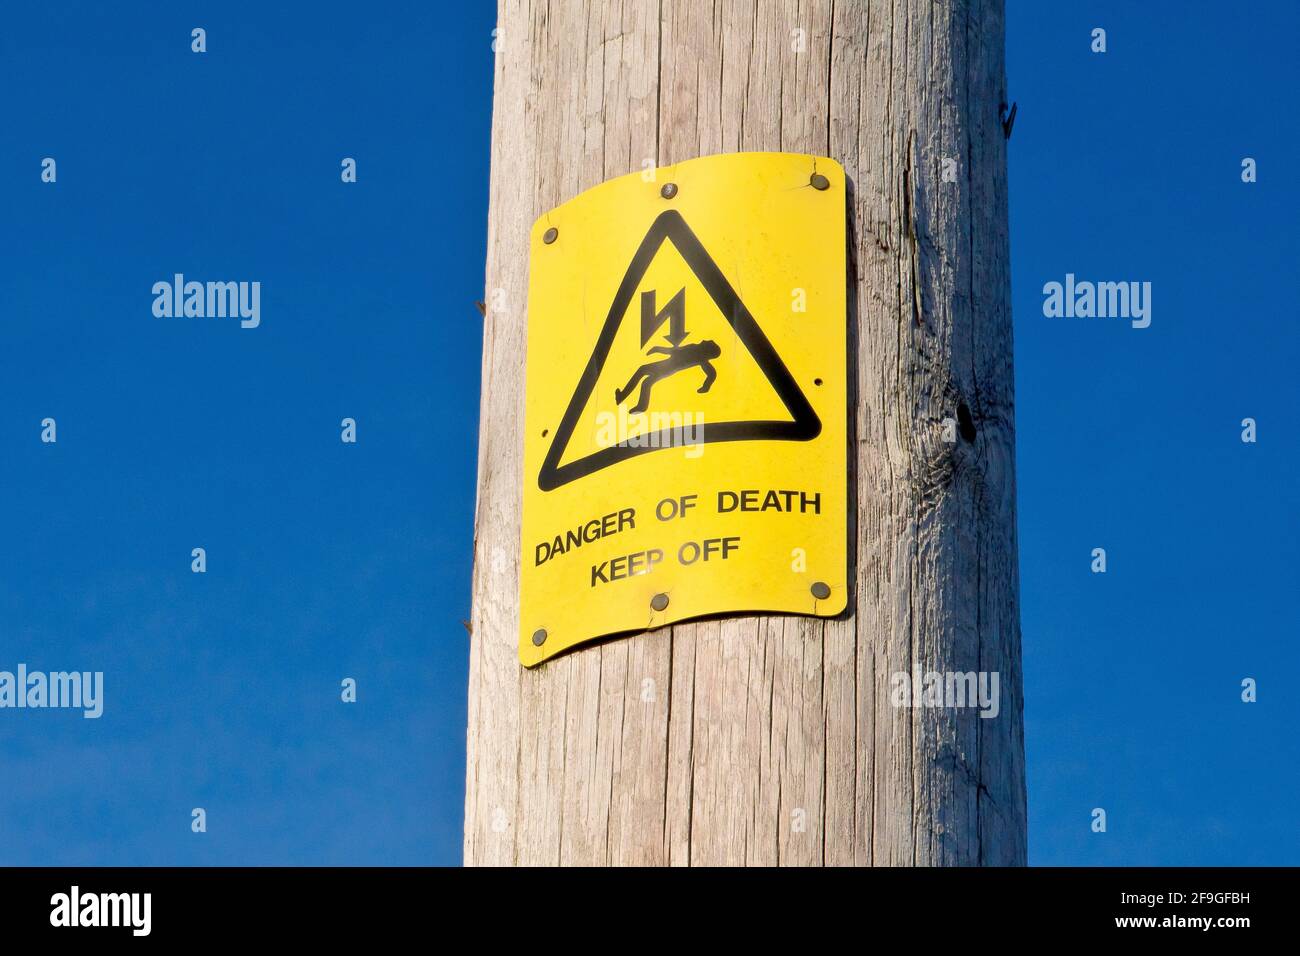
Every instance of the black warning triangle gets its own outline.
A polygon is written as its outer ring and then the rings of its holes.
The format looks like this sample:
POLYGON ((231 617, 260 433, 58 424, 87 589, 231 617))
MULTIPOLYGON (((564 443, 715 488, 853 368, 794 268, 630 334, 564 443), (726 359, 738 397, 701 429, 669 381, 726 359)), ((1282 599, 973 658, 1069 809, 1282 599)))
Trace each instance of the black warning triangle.
POLYGON ((538 487, 545 492, 637 455, 683 444, 681 429, 663 429, 647 442, 647 435, 635 436, 636 446, 623 441, 561 466, 560 461, 585 406, 593 392, 617 332, 634 295, 663 241, 671 241, 758 365, 791 415, 791 421, 758 420, 702 423, 694 441, 698 443, 761 440, 808 441, 818 436, 822 424, 780 357, 714 261, 677 211, 668 209, 656 218, 637 250, 619 286, 594 349, 554 437, 538 475, 538 487))

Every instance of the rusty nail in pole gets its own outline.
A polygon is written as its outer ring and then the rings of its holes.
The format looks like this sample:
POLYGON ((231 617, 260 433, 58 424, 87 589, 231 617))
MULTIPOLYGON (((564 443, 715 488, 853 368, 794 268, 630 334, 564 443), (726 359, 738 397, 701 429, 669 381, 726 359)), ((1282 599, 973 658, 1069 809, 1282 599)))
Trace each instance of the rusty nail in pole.
POLYGON ((552 244, 558 236, 558 230, 554 227, 552 227, 547 229, 543 236, 543 242, 546 244, 552 244))
POLYGON ((678 191, 677 185, 673 183, 666 183, 661 189, 661 196, 665 199, 671 199, 675 197, 678 191))
POLYGON ((826 583, 818 581, 813 584, 811 588, 811 592, 816 599, 821 600, 829 598, 831 594, 831 589, 826 583))
POLYGON ((666 593, 659 593, 654 596, 651 601, 651 606, 654 611, 663 611, 669 605, 669 599, 666 593))
POLYGON ((547 639, 547 631, 544 629, 537 629, 532 636, 532 643, 536 646, 541 646, 547 639))
POLYGON ((819 173, 813 173, 810 178, 810 184, 816 189, 822 191, 827 190, 830 184, 828 179, 823 175, 819 173))

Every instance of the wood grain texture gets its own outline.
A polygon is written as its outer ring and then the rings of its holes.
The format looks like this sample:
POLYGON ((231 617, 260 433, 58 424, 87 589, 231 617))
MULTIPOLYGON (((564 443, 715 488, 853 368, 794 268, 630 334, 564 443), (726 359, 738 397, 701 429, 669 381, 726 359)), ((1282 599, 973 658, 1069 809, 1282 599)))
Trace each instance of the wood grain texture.
POLYGON ((965 865, 1026 863, 1026 832, 1014 467, 1013 385, 1005 145, 998 114, 1005 96, 1002 0, 715 0, 502 0, 499 8, 486 289, 483 380, 474 570, 464 853, 467 865, 965 865), (853 187, 850 226, 850 350, 854 353, 855 593, 845 620, 749 616, 687 624, 587 647, 526 672, 516 658, 528 230, 538 214, 609 178, 702 155, 740 150, 779 150, 830 155, 843 163, 853 187), (893 707, 891 675, 918 672, 998 672, 1001 696, 998 717, 982 720, 975 709, 893 707), (965 405, 973 427, 954 443, 944 440, 944 422, 965 405), (944 182, 944 158, 954 160, 955 181, 944 182))

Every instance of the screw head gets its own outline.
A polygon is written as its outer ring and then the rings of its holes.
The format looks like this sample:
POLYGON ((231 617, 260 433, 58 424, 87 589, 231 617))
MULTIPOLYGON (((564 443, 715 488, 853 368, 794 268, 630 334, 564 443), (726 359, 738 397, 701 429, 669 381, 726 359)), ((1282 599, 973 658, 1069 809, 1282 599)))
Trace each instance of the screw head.
POLYGON ((536 646, 541 646, 547 639, 548 635, 546 629, 537 629, 532 636, 532 643, 536 646))
POLYGON ((666 183, 661 189, 661 196, 665 199, 671 199, 675 197, 678 191, 678 186, 674 183, 666 183))
POLYGON ((654 595, 651 601, 651 608, 656 611, 661 611, 665 610, 669 603, 669 599, 667 593, 659 593, 654 595))
POLYGON ((547 229, 543 236, 543 242, 546 244, 551 244, 555 242, 558 236, 558 230, 554 227, 552 227, 547 229))
POLYGON ((812 187, 818 190, 823 191, 828 189, 830 185, 829 180, 823 175, 819 173, 813 173, 810 178, 809 182, 812 187))
POLYGON ((814 597, 819 600, 823 600, 829 598, 831 594, 831 589, 826 583, 818 581, 811 586, 811 592, 814 597))

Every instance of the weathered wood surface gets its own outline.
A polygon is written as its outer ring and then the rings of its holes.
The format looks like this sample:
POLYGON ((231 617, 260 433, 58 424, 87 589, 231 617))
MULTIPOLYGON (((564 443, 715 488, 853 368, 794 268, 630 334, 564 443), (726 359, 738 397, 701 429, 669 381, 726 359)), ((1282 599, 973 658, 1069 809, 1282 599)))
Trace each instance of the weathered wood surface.
POLYGON ((489 238, 485 327, 473 603, 464 851, 467 864, 832 865, 1023 864, 1026 850, 1005 145, 997 111, 1005 99, 1003 3, 925 0, 623 0, 502 0, 495 74, 489 238), (588 648, 525 672, 516 658, 524 360, 529 227, 539 213, 610 177, 701 155, 738 150, 781 150, 831 155, 843 164, 853 184, 850 344, 857 354, 856 593, 848 620, 753 617, 681 625, 588 648), (1001 713, 891 706, 891 674, 916 671, 998 671, 1001 713), (944 442, 943 419, 958 419, 960 404, 970 411, 957 443, 944 442), (944 158, 954 160, 955 182, 944 182, 944 158))

